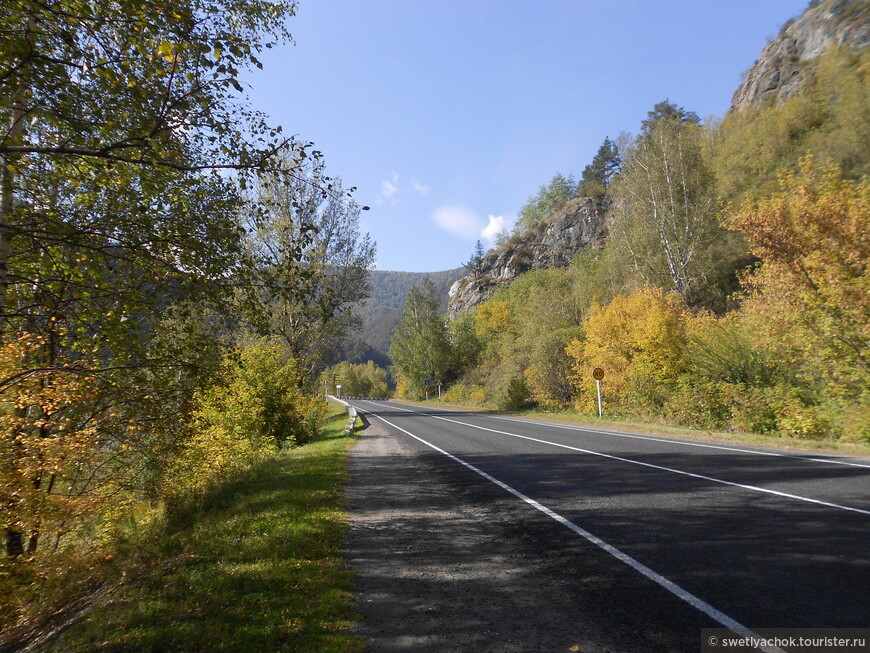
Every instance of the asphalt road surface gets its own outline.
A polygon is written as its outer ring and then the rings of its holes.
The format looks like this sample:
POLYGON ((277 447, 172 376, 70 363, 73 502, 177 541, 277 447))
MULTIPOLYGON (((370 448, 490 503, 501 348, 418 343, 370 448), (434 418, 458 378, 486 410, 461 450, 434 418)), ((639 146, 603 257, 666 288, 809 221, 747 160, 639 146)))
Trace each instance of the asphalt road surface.
POLYGON ((391 402, 355 400, 350 402, 366 414, 370 426, 355 446, 348 489, 351 516, 350 565, 358 575, 359 608, 364 618, 357 628, 374 651, 699 651, 702 628, 728 628, 742 634, 768 628, 867 628, 870 622, 870 460, 640 435, 484 414, 431 409, 391 402))

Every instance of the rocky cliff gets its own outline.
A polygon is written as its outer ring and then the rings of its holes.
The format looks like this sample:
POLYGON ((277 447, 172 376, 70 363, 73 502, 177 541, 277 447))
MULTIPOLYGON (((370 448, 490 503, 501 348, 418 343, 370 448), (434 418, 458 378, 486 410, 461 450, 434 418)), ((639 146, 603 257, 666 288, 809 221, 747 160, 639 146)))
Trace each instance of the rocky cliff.
MULTIPOLYGON (((771 100, 779 104, 797 93, 805 81, 814 73, 818 57, 826 50, 845 44, 858 48, 866 47, 870 40, 870 0, 814 0, 800 17, 785 24, 777 37, 766 46, 733 95, 731 111, 771 100)), ((588 198, 576 198, 520 237, 515 236, 503 247, 489 252, 484 258, 479 270, 456 281, 449 290, 448 314, 452 319, 464 310, 477 306, 491 297, 499 286, 509 284, 524 271, 569 265, 577 251, 584 247, 602 248, 606 229, 607 201, 603 206, 588 198)))
POLYGON ((504 246, 486 254, 477 271, 456 281, 449 290, 448 314, 451 319, 463 311, 478 305, 487 300, 499 286, 508 284, 525 271, 568 266, 577 252, 584 247, 602 248, 605 234, 605 216, 609 202, 606 198, 602 204, 591 198, 573 198, 561 209, 554 212, 520 237, 515 236, 504 246))
POLYGON ((826 50, 847 43, 858 48, 865 47, 870 41, 870 3, 866 0, 825 0, 821 2, 813 2, 801 16, 785 25, 778 36, 766 46, 732 97, 731 110, 739 110, 745 107, 762 103, 771 98, 777 103, 781 103, 797 93, 807 78, 813 74, 815 67, 813 61, 826 50))

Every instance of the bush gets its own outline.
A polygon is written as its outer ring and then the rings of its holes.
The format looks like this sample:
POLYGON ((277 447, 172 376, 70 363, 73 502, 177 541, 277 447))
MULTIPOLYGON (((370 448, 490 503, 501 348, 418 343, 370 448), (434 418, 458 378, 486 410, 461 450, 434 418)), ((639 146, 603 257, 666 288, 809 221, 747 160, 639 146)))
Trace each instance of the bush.
POLYGON ((777 432, 778 427, 778 417, 774 402, 775 392, 774 388, 756 388, 742 384, 723 384, 726 400, 731 410, 732 415, 729 426, 733 430, 743 432, 765 434, 777 432))
POLYGON ((448 387, 442 394, 442 398, 446 403, 464 404, 468 404, 476 406, 483 406, 486 402, 486 394, 485 389, 481 386, 473 383, 457 382, 448 387))
POLYGON ((590 372, 600 366, 607 372, 603 388, 616 410, 627 407, 644 411, 659 412, 666 398, 665 386, 669 387, 674 384, 684 371, 683 353, 685 348, 687 311, 676 295, 657 288, 643 287, 628 296, 618 296, 606 306, 594 304, 584 324, 585 339, 571 339, 565 349, 572 362, 578 409, 592 414, 597 411, 597 389, 590 372))
POLYGON ((718 429, 727 428, 732 418, 732 412, 727 400, 726 384, 704 381, 688 383, 684 378, 676 387, 671 397, 665 405, 665 414, 671 416, 678 424, 692 428, 709 429, 718 429))
POLYGON ((280 447, 291 447, 311 441, 316 437, 326 410, 323 399, 304 397, 300 389, 301 373, 295 360, 288 356, 284 348, 276 340, 264 339, 247 345, 224 360, 221 371, 221 382, 197 394, 192 433, 166 477, 164 491, 171 512, 173 505, 185 503, 207 491, 215 482, 231 472, 245 468, 277 452, 280 447))
POLYGON ((507 386, 505 393, 499 397, 498 404, 499 409, 505 411, 514 411, 530 406, 532 399, 531 394, 524 376, 516 376, 511 378, 507 386))
POLYGON ((778 423, 780 433, 786 437, 817 440, 827 438, 832 426, 821 414, 818 406, 808 405, 795 393, 791 393, 778 407, 779 418, 778 423))

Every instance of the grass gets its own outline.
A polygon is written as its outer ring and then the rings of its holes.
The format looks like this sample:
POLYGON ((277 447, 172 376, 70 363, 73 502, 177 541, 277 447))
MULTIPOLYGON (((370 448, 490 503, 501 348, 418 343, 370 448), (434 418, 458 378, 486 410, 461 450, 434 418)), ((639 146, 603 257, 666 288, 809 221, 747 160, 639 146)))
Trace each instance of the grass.
POLYGON ((332 410, 322 440, 281 454, 228 481, 200 513, 193 514, 184 529, 152 533, 127 567, 122 580, 112 587, 90 612, 37 650, 73 652, 82 651, 363 651, 363 640, 347 631, 357 617, 352 606, 352 576, 345 566, 343 553, 347 527, 343 493, 346 477, 346 455, 353 438, 341 437, 348 419, 344 411, 332 410))
MULTIPOLYGON (((560 423, 575 424, 642 434, 648 434, 732 444, 745 444, 779 449, 798 450, 854 456, 870 457, 870 444, 823 440, 793 439, 772 435, 694 429, 658 423, 644 422, 617 417, 600 417, 582 414, 570 410, 560 411, 540 411, 528 410, 504 414, 560 423)), ((444 402, 434 398, 427 402, 419 402, 406 399, 395 399, 402 402, 422 406, 430 406, 476 412, 488 412, 492 409, 477 406, 469 406, 444 402)))

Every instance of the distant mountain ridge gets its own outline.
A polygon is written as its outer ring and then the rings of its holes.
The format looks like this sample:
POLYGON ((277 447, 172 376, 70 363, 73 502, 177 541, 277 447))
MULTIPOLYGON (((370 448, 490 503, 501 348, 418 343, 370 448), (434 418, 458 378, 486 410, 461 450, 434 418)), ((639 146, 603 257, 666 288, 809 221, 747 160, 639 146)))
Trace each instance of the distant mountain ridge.
POLYGON ((427 278, 433 282, 441 302, 442 311, 446 313, 447 307, 448 290, 454 282, 466 274, 466 270, 462 267, 449 270, 427 273, 376 270, 370 271, 371 295, 369 299, 355 307, 354 311, 363 321, 362 327, 337 355, 337 360, 347 360, 353 363, 364 363, 371 360, 380 365, 387 365, 391 363, 388 353, 393 332, 401 317, 405 299, 412 288, 427 278))

